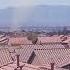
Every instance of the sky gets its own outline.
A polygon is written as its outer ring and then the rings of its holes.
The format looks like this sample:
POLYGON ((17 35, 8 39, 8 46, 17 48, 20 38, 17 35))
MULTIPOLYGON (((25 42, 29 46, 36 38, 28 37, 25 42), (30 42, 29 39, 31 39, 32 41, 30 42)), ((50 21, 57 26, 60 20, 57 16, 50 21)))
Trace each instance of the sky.
POLYGON ((42 24, 46 25, 44 24, 49 25, 50 23, 51 27, 53 25, 58 25, 58 27, 60 22, 60 25, 68 25, 66 24, 70 25, 69 22, 70 24, 70 0, 0 0, 0 9, 2 9, 4 10, 0 10, 0 20, 1 24, 0 22, 1 26, 3 23, 4 26, 8 24, 6 23, 10 23, 11 25, 11 29, 16 30, 20 24, 21 20, 23 24, 26 24, 27 22, 27 25, 35 25, 35 23, 38 25, 42 24), (14 14, 13 11, 11 15, 10 13, 11 13, 10 9, 5 9, 9 7, 14 7, 15 9, 14 14), (37 8, 38 5, 50 5, 52 6, 48 8, 44 7, 41 7, 37 8), (62 7, 56 7, 56 5, 60 6, 62 5, 65 7, 60 8, 62 7), (53 8, 52 5, 55 5, 53 8), (12 20, 12 25, 11 23, 12 20), (16 7, 18 8, 15 8, 16 7))
POLYGON ((0 8, 5 8, 11 6, 11 7, 14 6, 12 7, 24 6, 28 6, 39 5, 43 5, 41 4, 46 5, 70 5, 70 0, 0 0, 0 8))

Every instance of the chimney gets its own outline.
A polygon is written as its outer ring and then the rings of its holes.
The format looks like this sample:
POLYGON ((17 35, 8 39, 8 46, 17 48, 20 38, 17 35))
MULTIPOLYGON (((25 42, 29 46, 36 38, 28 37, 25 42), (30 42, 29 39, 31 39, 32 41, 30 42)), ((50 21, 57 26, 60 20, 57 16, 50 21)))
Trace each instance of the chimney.
POLYGON ((54 70, 54 63, 51 63, 51 70, 54 70))
POLYGON ((16 55, 17 59, 17 67, 19 67, 19 56, 21 55, 16 55))

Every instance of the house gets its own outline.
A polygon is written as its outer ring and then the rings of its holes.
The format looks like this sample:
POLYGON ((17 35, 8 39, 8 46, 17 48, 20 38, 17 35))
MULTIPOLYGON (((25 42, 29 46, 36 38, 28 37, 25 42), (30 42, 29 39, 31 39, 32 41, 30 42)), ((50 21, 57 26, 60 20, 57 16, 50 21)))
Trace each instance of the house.
POLYGON ((42 44, 53 43, 60 43, 61 41, 60 37, 58 36, 53 36, 51 37, 38 37, 38 44, 42 44))
MULTIPOLYGON (((12 59, 10 53, 8 49, 9 48, 0 48, 0 70, 68 70, 66 69, 55 67, 51 64, 51 67, 46 66, 42 66, 38 65, 40 66, 29 64, 24 62, 23 64, 23 62, 19 62, 20 55, 19 58, 15 58, 18 60, 14 61, 12 59)), ((31 55, 31 57, 32 57, 32 56, 31 55)), ((23 58, 23 57, 22 56, 22 58, 23 58)))
MULTIPOLYGON (((34 66, 26 63, 21 62, 17 63, 18 60, 14 61, 13 61, 9 52, 8 48, 0 48, 0 70, 17 70, 15 69, 24 70, 38 70, 38 66, 34 66), (20 65, 17 65, 18 64, 20 65), (22 68, 21 69, 21 67, 22 67, 22 68)), ((18 58, 17 57, 17 59, 18 59, 18 58)))
POLYGON ((58 49, 54 48, 56 49, 35 49, 33 53, 34 53, 35 56, 33 62, 30 64, 41 66, 51 66, 49 65, 53 62, 55 65, 55 67, 63 68, 61 67, 66 68, 68 69, 69 66, 70 68, 69 64, 70 66, 70 49, 62 48, 63 49, 59 48, 60 49, 56 48, 58 49), (67 66, 68 66, 68 67, 67 68, 67 66))
POLYGON ((14 38, 16 37, 12 37, 8 39, 10 40, 9 41, 8 45, 13 45, 11 46, 17 45, 21 45, 32 44, 32 42, 31 41, 26 38, 28 37, 18 37, 14 38))

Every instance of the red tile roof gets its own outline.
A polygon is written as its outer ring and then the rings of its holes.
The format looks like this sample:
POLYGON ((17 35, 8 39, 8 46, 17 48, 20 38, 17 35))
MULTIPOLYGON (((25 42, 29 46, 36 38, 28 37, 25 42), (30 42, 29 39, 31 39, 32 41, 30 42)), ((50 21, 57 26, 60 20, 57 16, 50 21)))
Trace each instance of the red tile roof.
POLYGON ((15 50, 16 53, 20 55, 20 61, 24 62, 28 62, 29 59, 34 49, 33 47, 29 46, 23 46, 23 47, 16 49, 15 50))
POLYGON ((39 65, 51 65, 49 64, 53 61, 55 64, 55 66, 61 67, 65 65, 70 64, 70 49, 39 49, 35 50, 35 52, 36 56, 32 64, 36 65, 34 64, 39 65))
POLYGON ((32 42, 31 41, 26 38, 28 37, 18 37, 20 38, 15 37, 17 38, 13 37, 11 38, 9 38, 9 45, 21 45, 28 44, 32 44, 32 42))
MULTIPOLYGON (((21 65, 24 65, 22 69, 23 70, 46 70, 44 69, 48 70, 51 70, 50 67, 44 66, 36 66, 29 64, 20 62, 21 65)), ((10 64, 6 66, 1 67, 0 70, 13 70, 17 67, 15 63, 11 64, 10 64)), ((54 70, 68 70, 66 69, 56 67, 54 67, 54 70)))
POLYGON ((3 49, 5 48, 0 48, 0 67, 8 64, 13 62, 12 58, 11 57, 8 49, 7 48, 3 49))
POLYGON ((50 43, 54 43, 61 42, 61 40, 59 36, 55 37, 57 36, 53 36, 51 37, 38 37, 38 43, 44 44, 47 43, 45 44, 50 43))
POLYGON ((34 49, 47 49, 60 48, 66 48, 60 43, 49 43, 49 44, 37 45, 33 45, 34 47, 34 49))
MULTIPOLYGON (((44 67, 45 64, 42 63, 46 63, 46 64, 47 67, 50 62, 50 59, 51 57, 54 58, 55 62, 56 60, 56 63, 60 62, 60 64, 57 64, 55 65, 61 65, 61 64, 64 65, 68 64, 69 63, 68 60, 70 57, 69 58, 70 53, 70 49, 46 49, 48 50, 44 49, 38 49, 34 51, 36 55, 35 59, 38 61, 33 60, 35 61, 32 63, 36 62, 34 63, 38 62, 37 63, 39 62, 39 64, 40 62, 39 66, 35 65, 33 65, 25 63, 20 62, 20 65, 25 64, 23 68, 23 70, 43 70, 41 66, 40 65, 43 65, 44 67), (47 59, 48 56, 48 61, 47 59), (58 60, 60 60, 61 58, 61 61, 58 60), (60 56, 60 59, 59 58, 60 56)), ((13 62, 13 61, 10 54, 8 49, 6 48, 0 48, 0 62, 1 60, 0 65, 1 65, 0 68, 1 66, 0 70, 3 70, 1 69, 6 70, 14 70, 14 69, 16 66, 16 62, 13 62), (11 63, 13 64, 10 64, 11 63), (4 66, 5 65, 7 66, 4 66)), ((16 52, 22 55, 20 55, 20 56, 23 61, 25 60, 29 60, 27 59, 29 58, 31 53, 32 53, 32 49, 33 51, 35 47, 30 47, 33 45, 28 45, 28 46, 27 48, 24 44, 25 47, 20 46, 22 47, 20 48, 16 48, 16 52)), ((58 68, 53 69, 56 70, 64 70, 66 69, 58 68)), ((48 70, 51 68, 45 67, 47 70, 48 70)), ((10 48, 9 46, 8 48, 10 48)))
POLYGON ((0 45, 7 45, 8 43, 9 38, 8 40, 7 36, 4 35, 0 35, 0 45))
POLYGON ((16 52, 20 54, 21 59, 20 60, 24 62, 27 62, 30 56, 34 50, 35 49, 48 49, 59 48, 57 49, 62 48, 66 48, 64 46, 58 43, 59 44, 53 44, 41 45, 23 45, 15 47, 14 45, 14 47, 10 46, 6 46, 5 48, 8 48, 11 53, 11 55, 13 58, 14 60, 15 58, 16 52), (23 57, 23 58, 22 59, 22 57, 23 57), (24 60, 23 61, 23 59, 24 59, 24 60))

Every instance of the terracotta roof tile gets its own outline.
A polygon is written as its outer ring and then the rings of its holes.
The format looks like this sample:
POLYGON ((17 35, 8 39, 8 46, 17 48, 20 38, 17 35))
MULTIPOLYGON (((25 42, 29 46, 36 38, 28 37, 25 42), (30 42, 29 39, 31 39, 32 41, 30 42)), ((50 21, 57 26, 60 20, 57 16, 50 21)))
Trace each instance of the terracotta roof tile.
POLYGON ((61 42, 61 40, 59 36, 58 37, 52 36, 54 37, 38 37, 38 43, 43 43, 41 44, 50 43, 55 43, 53 42, 57 43, 55 42, 61 42))
MULTIPOLYGON (((41 70, 48 69, 50 70, 51 67, 49 66, 41 66, 39 67, 41 70)), ((54 70, 69 70, 67 69, 66 69, 58 67, 54 67, 54 70)))
POLYGON ((24 62, 28 62, 29 58, 31 55, 34 49, 33 47, 29 46, 23 46, 23 47, 16 49, 15 50, 16 53, 20 55, 20 61, 24 62))
POLYGON ((0 68, 0 70, 4 70, 2 69, 0 68))
MULTIPOLYGON (((21 47, 18 47, 18 48, 15 47, 15 48, 12 48, 12 51, 14 51, 13 49, 15 49, 16 51, 15 51, 17 54, 20 54, 20 56, 21 57, 20 60, 23 60, 23 62, 27 62, 28 59, 28 60, 32 52, 33 52, 33 49, 36 55, 36 56, 32 64, 34 64, 35 65, 27 64, 27 63, 22 63, 21 61, 20 64, 22 65, 22 64, 25 64, 25 66, 23 67, 23 70, 43 70, 43 69, 39 69, 39 67, 38 66, 36 66, 38 62, 39 66, 41 65, 49 65, 51 61, 51 59, 50 58, 54 58, 56 62, 56 65, 60 66, 62 64, 62 65, 65 65, 68 64, 68 62, 69 60, 68 60, 70 57, 69 57, 69 54, 70 54, 70 49, 45 49, 43 47, 40 49, 39 48, 37 50, 34 50, 36 48, 36 46, 38 47, 39 46, 41 47, 41 45, 38 45, 38 46, 37 45, 23 45, 21 47), (62 61, 59 60, 59 56, 62 61), (61 63, 59 64, 59 62, 61 63), (34 63, 36 63, 36 65, 34 63), (59 54, 59 53, 61 53, 59 54), (47 63, 45 64, 45 63, 47 63), (66 63, 64 64, 64 63, 66 63), (42 48, 43 48, 43 49, 42 48)), ((13 63, 13 64, 9 64, 10 63, 12 62, 11 56, 9 55, 9 50, 7 48, 10 48, 11 51, 11 48, 10 47, 6 47, 6 48, 0 48, 0 54, 3 54, 0 56, 0 59, 1 59, 1 63, 4 63, 2 64, 3 67, 0 68, 0 70, 4 69, 3 70, 14 70, 15 67, 16 67, 16 62, 13 63), (4 65, 7 65, 7 66, 4 66, 4 65), (6 63, 6 64, 5 64, 6 63), (8 64, 8 65, 7 64, 8 64)), ((66 69, 62 69, 62 68, 55 68, 55 70, 66 70, 66 69)), ((49 70, 50 68, 47 68, 47 70, 49 70)))
POLYGON ((28 37, 18 37, 20 38, 15 37, 17 38, 13 37, 11 38, 9 38, 9 43, 7 44, 12 45, 19 45, 28 44, 32 44, 32 42, 31 41, 26 38, 28 37))
POLYGON ((0 68, 0 70, 6 70, 1 68, 0 68))
MULTIPOLYGON (((24 63, 23 62, 24 65, 22 69, 23 70, 46 70, 44 69, 49 70, 50 70, 50 67, 45 66, 47 67, 43 66, 35 66, 30 64, 24 63)), ((14 70, 15 68, 15 67, 12 63, 11 65, 5 66, 1 68, 0 69, 1 70, 14 70)), ((55 67, 54 70, 69 70, 67 69, 61 68, 55 67)))
POLYGON ((0 67, 8 64, 13 62, 8 49, 0 48, 0 67))
POLYGON ((0 35, 0 45, 6 44, 4 45, 8 44, 8 40, 7 36, 3 35, 0 35))
MULTIPOLYGON (((21 61, 20 65, 23 64, 24 65, 22 69, 23 70, 38 70, 38 66, 30 65, 32 64, 22 63, 21 61)), ((9 64, 9 65, 1 67, 1 69, 2 69, 5 70, 3 69, 8 70, 13 70, 17 67, 16 64, 9 64)))
POLYGON ((37 49, 48 49, 59 48, 65 48, 62 44, 58 43, 53 44, 55 43, 49 43, 51 44, 41 45, 34 45, 34 48, 37 49))
POLYGON ((4 66, 0 68, 3 68, 1 69, 10 70, 14 70, 14 68, 12 67, 4 66))
MULTIPOLYGON (((56 64, 54 65, 60 67, 66 65, 70 63, 69 60, 70 62, 70 49, 38 49, 36 50, 35 51, 36 57, 38 58, 40 65, 50 65, 51 62, 54 62, 56 64)), ((36 59, 34 59, 35 61, 34 60, 32 64, 35 64, 35 62, 37 66, 36 59)))
MULTIPOLYGON (((4 47, 4 48, 8 48, 8 50, 12 53, 10 53, 13 59, 16 60, 16 55, 15 57, 16 53, 19 53, 21 58, 20 60, 24 62, 27 62, 31 55, 35 48, 36 49, 47 49, 60 48, 65 48, 63 45, 59 44, 48 44, 46 45, 23 45, 15 47, 9 46, 4 47), (22 57, 23 57, 23 58, 22 59, 22 57)), ((2 48, 3 48, 3 47, 2 46, 2 48)))

